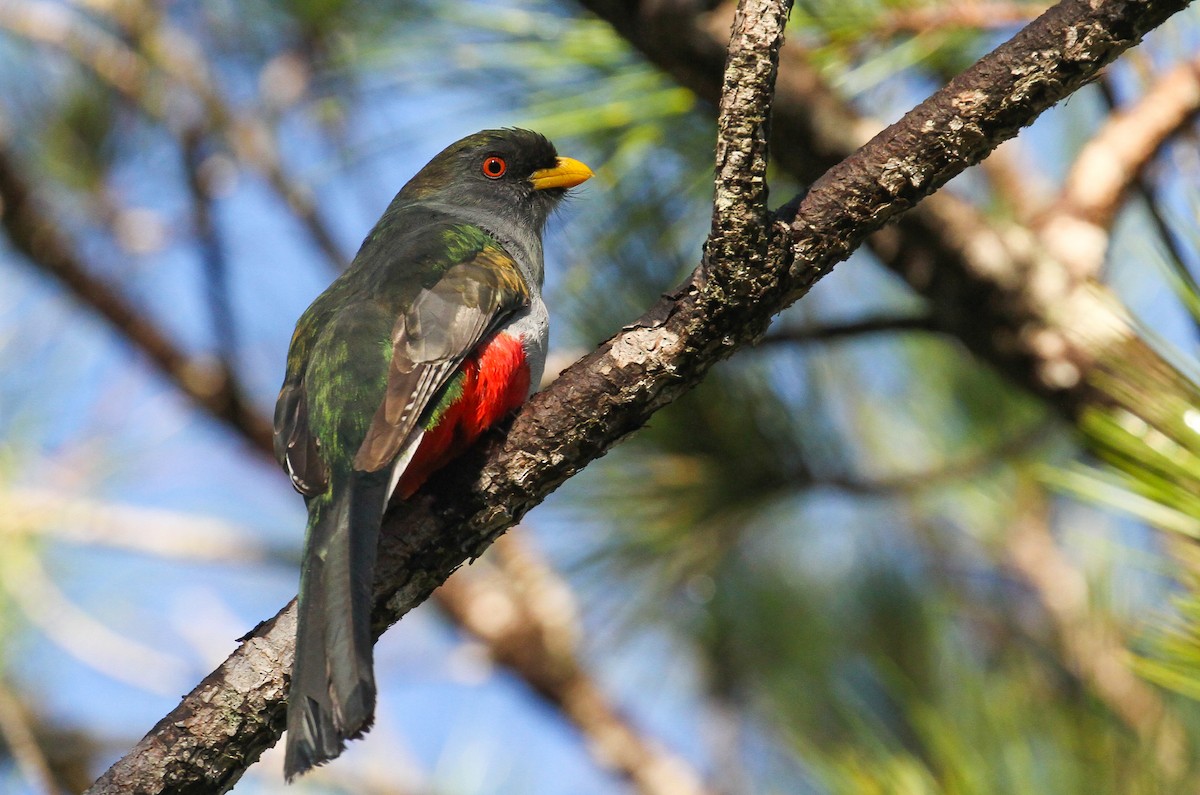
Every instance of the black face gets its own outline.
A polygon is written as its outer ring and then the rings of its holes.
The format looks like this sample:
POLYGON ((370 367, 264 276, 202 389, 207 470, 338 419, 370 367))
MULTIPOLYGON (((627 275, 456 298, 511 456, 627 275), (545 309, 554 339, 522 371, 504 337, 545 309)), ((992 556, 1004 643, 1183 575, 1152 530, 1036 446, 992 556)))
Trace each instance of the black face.
POLYGON ((526 182, 535 170, 555 167, 557 160, 557 153, 554 146, 541 134, 525 130, 510 130, 486 131, 462 140, 454 146, 462 148, 454 154, 458 167, 477 178, 481 177, 487 182, 503 184, 526 182))
POLYGON ((432 199, 443 202, 492 209, 504 216, 522 218, 539 230, 553 208, 566 192, 564 188, 535 189, 529 177, 537 170, 555 167, 558 160, 554 145, 540 134, 523 129, 485 130, 467 137, 453 144, 438 155, 405 186, 403 193, 412 199, 432 199))

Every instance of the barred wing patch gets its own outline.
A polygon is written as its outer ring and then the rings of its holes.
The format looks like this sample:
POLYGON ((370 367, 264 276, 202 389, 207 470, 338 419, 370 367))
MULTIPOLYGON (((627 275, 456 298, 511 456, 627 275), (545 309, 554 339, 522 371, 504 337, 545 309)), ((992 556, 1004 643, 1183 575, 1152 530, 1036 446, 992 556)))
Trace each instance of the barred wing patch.
POLYGON ((274 422, 274 444, 276 458, 288 473, 294 488, 304 496, 309 497, 324 492, 328 485, 329 475, 327 467, 320 455, 320 443, 316 436, 310 432, 305 391, 302 383, 286 383, 282 389, 276 407, 274 422))

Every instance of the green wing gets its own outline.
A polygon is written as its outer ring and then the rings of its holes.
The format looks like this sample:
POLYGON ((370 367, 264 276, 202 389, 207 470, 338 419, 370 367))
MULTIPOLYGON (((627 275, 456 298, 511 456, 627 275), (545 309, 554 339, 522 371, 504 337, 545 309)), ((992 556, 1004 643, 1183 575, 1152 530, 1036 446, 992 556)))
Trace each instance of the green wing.
POLYGON ((409 249, 434 252, 413 258, 408 265, 383 263, 383 267, 348 271, 319 297, 299 321, 289 355, 288 372, 275 409, 275 452, 297 490, 310 497, 328 488, 330 466, 345 465, 352 456, 354 470, 374 472, 388 465, 420 431, 417 421, 438 398, 470 351, 503 321, 528 304, 529 290, 514 259, 489 235, 479 228, 462 224, 430 228, 411 239, 409 249))
POLYGON ((446 387, 466 356, 507 318, 528 303, 529 292, 515 261, 496 244, 477 250, 471 258, 449 267, 434 285, 421 291, 409 310, 398 318, 392 332, 392 351, 385 394, 355 458, 354 468, 363 471, 376 471, 392 461, 417 430, 418 420, 446 387))

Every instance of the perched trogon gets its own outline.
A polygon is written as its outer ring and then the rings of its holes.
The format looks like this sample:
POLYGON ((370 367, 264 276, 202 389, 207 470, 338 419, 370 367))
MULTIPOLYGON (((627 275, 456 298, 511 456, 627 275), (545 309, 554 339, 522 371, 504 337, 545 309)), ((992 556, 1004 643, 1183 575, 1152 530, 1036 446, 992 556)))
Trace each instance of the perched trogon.
POLYGON ((377 537, 388 499, 409 497, 432 473, 472 443, 487 428, 523 402, 541 378, 546 355, 548 314, 541 295, 544 268, 541 235, 547 218, 569 189, 588 179, 592 172, 579 161, 559 156, 547 138, 523 129, 487 130, 462 139, 442 151, 401 189, 362 245, 349 269, 313 302, 297 323, 274 416, 275 454, 307 504, 309 515, 300 585, 296 650, 288 701, 285 773, 289 779, 340 754, 346 740, 362 735, 372 724, 375 699, 370 618, 377 537))

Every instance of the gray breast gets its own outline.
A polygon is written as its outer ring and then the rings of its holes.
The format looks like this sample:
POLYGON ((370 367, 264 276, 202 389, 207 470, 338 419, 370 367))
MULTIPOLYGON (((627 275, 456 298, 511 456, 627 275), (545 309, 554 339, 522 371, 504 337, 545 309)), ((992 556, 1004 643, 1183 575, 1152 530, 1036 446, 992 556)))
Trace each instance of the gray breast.
POLYGON ((531 298, 530 306, 515 315, 502 329, 503 333, 520 338, 524 347, 530 369, 530 394, 536 391, 542 378, 548 348, 549 314, 538 290, 531 298))

